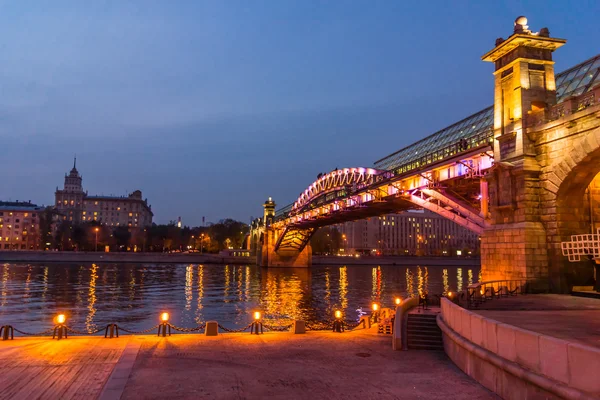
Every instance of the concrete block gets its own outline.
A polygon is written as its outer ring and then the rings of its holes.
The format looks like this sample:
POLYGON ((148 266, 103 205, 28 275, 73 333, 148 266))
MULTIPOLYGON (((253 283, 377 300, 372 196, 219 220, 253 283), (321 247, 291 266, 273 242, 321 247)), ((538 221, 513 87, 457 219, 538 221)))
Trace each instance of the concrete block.
POLYGON ((510 361, 516 362, 515 328, 509 325, 504 324, 500 323, 497 327, 497 354, 502 357, 510 361))
POLYGON ((515 336, 516 358, 517 363, 533 371, 540 371, 540 361, 539 340, 540 334, 533 332, 517 328, 514 328, 515 336))
POLYGON ((541 373, 555 380, 568 384, 569 382, 568 359, 568 342, 548 336, 540 335, 539 341, 540 363, 540 369, 541 373))
POLYGON ((592 347, 571 343, 568 346, 568 362, 570 378, 569 385, 583 391, 597 394, 600 393, 600 379, 598 379, 598 371, 600 371, 600 351, 592 347))
POLYGON ((295 320, 293 324, 292 331, 295 334, 302 334, 306 333, 305 325, 305 321, 299 320, 295 320))
POLYGON ((360 323, 361 323, 364 329, 370 329, 371 327, 371 321, 370 316, 366 315, 362 315, 360 319, 360 323))
POLYGON ((206 323, 205 332, 205 336, 218 336, 218 323, 215 321, 207 321, 206 323))
POLYGON ((482 321, 482 329, 483 335, 482 340, 484 348, 494 353, 497 353, 497 330, 498 322, 483 318, 482 321))
POLYGON ((471 320, 470 323, 470 328, 471 332, 470 336, 470 340, 475 344, 483 347, 483 335, 484 337, 483 328, 483 317, 474 313, 470 315, 471 320))

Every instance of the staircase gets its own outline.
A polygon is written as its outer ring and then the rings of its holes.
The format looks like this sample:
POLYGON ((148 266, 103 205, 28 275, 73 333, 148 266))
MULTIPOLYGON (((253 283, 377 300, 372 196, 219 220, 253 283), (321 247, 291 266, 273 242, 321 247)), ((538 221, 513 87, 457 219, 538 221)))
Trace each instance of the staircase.
POLYGON ((407 330, 407 334, 408 350, 430 350, 443 351, 442 333, 437 324, 436 319, 437 314, 424 314, 408 313, 407 330))

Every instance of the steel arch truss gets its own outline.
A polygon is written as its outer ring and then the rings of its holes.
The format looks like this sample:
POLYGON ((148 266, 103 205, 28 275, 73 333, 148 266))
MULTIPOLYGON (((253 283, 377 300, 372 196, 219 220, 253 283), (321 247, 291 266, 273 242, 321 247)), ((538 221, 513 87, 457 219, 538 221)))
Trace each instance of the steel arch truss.
POLYGON ((301 252, 305 247, 316 230, 315 228, 300 228, 293 226, 286 226, 283 232, 279 237, 275 245, 275 252, 301 252))
POLYGON ((389 172, 368 168, 346 168, 333 171, 320 177, 315 181, 303 192, 300 195, 292 207, 292 211, 296 212, 300 211, 318 197, 323 194, 337 190, 345 190, 348 192, 353 192, 369 186, 387 177, 393 175, 389 172))

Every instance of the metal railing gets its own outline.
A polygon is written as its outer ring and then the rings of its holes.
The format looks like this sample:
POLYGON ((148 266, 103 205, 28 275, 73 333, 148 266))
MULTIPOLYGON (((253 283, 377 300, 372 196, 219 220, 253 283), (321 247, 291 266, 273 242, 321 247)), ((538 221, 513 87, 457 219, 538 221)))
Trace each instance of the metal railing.
POLYGON ((466 297, 467 308, 479 307, 481 304, 494 299, 500 299, 504 297, 516 296, 520 294, 523 295, 530 293, 532 281, 525 279, 519 279, 515 280, 504 280, 486 281, 477 283, 470 285, 465 289, 463 297, 466 297))

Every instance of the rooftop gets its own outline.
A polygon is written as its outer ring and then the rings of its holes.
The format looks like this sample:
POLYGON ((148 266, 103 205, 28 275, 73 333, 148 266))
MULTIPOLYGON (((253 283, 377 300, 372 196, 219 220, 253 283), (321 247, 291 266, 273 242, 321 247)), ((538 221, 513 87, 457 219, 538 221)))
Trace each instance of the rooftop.
POLYGON ((20 201, 10 202, 0 201, 0 210, 21 211, 30 211, 40 209, 40 211, 43 207, 37 205, 30 202, 26 202, 20 201))
MULTIPOLYGON (((493 140, 493 106, 490 106, 400 150, 375 162, 373 167, 384 170, 392 170, 396 173, 403 173, 446 158, 457 153, 456 146, 461 140, 466 140, 466 151, 487 144, 491 144, 493 140)), ((595 86, 600 84, 600 54, 556 75, 557 97, 557 104, 572 96, 578 96, 589 91, 595 86)))

